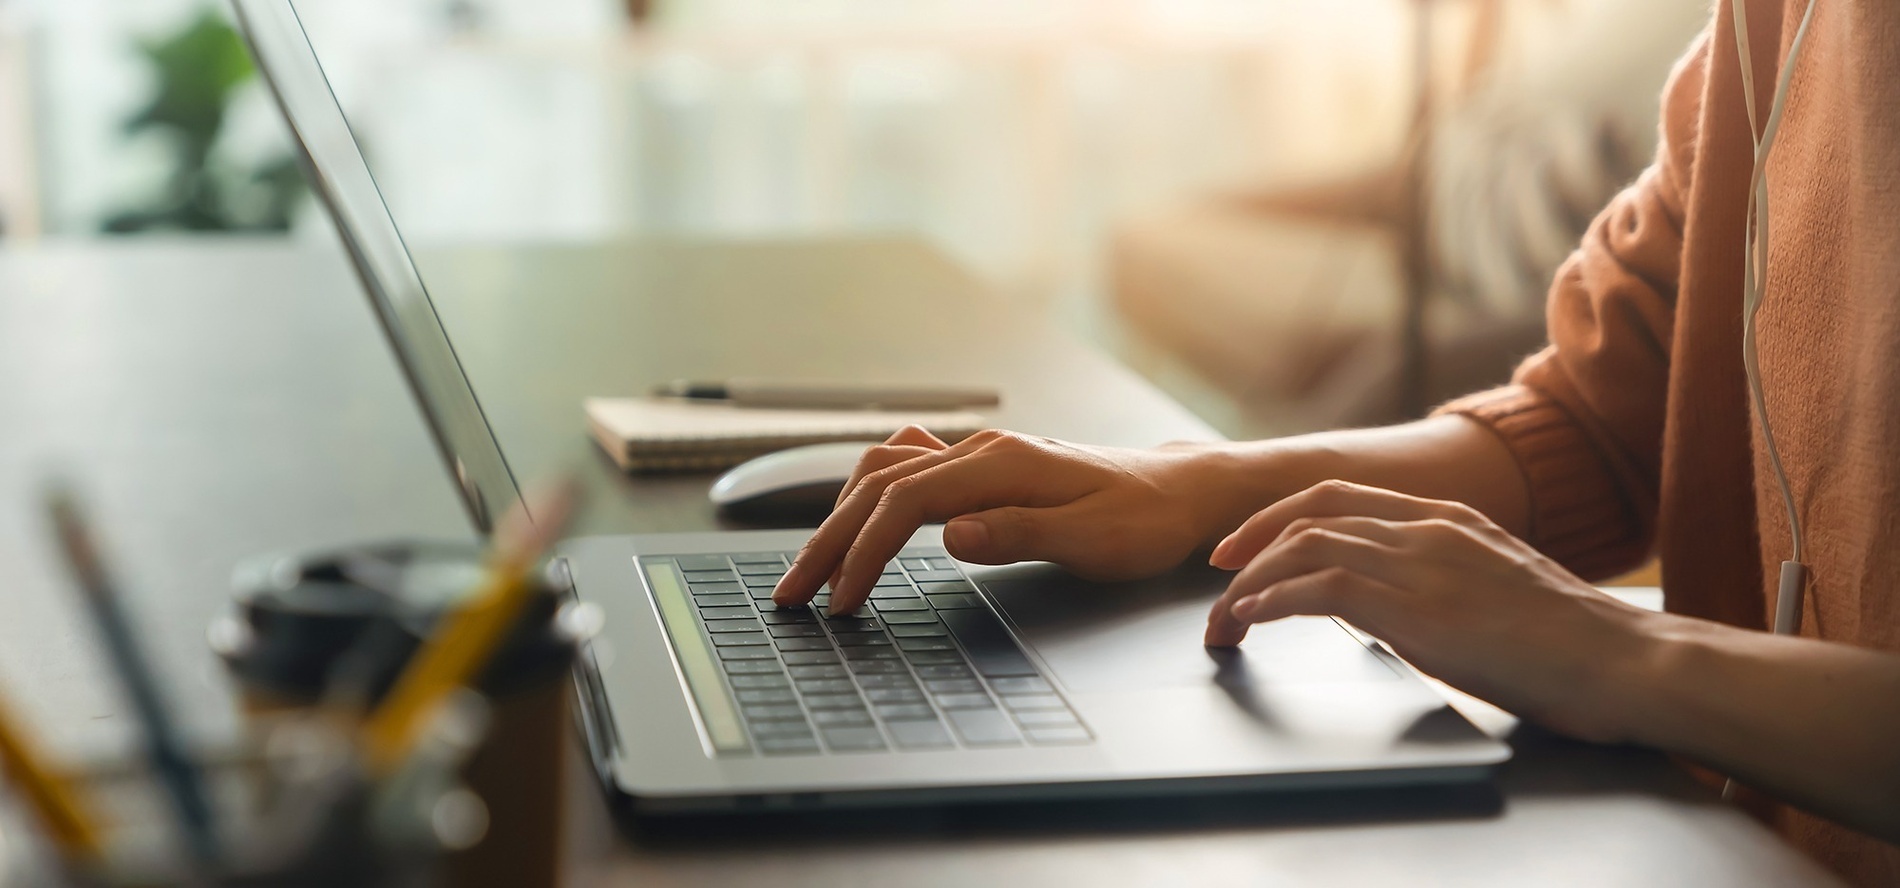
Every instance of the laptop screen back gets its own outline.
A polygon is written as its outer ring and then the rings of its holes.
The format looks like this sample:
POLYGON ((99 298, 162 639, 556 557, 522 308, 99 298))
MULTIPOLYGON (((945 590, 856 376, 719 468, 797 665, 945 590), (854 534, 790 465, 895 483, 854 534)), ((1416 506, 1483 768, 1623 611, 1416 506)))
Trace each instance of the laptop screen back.
POLYGON ((495 518, 520 502, 519 489, 450 340, 290 0, 231 0, 239 27, 285 120, 311 186, 328 210, 473 523, 483 535, 490 533, 495 518))

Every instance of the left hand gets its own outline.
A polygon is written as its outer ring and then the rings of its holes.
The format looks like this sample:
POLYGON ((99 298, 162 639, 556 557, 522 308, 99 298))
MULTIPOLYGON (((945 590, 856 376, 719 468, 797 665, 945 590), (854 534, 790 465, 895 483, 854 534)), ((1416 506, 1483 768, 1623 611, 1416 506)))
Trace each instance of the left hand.
POLYGON ((1656 615, 1603 594, 1468 506, 1341 482, 1325 482, 1256 513, 1216 548, 1210 561, 1219 568, 1241 570, 1211 611, 1205 641, 1210 646, 1238 645, 1251 625, 1294 615, 1336 615, 1372 634, 1422 671, 1514 713, 1569 735, 1605 742, 1624 741, 1622 676, 1640 674, 1656 615))

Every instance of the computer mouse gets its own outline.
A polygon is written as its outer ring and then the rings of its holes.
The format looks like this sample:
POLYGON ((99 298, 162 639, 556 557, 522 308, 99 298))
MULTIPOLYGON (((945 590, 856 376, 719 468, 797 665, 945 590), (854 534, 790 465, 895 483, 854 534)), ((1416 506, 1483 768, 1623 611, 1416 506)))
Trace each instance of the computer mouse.
POLYGON ((870 443, 848 442, 799 446, 766 454, 736 466, 719 477, 710 488, 709 499, 720 510, 734 514, 786 515, 792 513, 808 513, 818 517, 829 513, 870 443))

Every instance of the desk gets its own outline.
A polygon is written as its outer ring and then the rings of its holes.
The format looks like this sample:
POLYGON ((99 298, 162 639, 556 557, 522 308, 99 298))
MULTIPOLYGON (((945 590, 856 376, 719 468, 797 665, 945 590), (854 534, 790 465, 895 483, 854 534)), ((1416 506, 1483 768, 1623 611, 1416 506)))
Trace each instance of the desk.
MULTIPOLYGON (((231 564, 261 550, 388 536, 467 536, 460 510, 338 250, 324 243, 160 241, 0 250, 0 562, 9 568, 0 632, 0 685, 58 749, 104 755, 126 750, 128 722, 74 598, 66 589, 35 510, 39 472, 60 465, 82 481, 192 731, 214 742, 235 730, 228 692, 203 644, 203 626, 224 601, 231 564)), ((1003 422, 1033 432, 1135 446, 1213 433, 1131 374, 996 302, 940 255, 907 240, 798 243, 663 243, 439 251, 422 256, 458 345, 515 466, 525 478, 576 465, 594 494, 582 531, 698 530, 718 525, 703 497, 705 478, 631 479, 614 472, 582 434, 581 395, 635 392, 665 377, 754 373, 842 374, 858 369, 999 385, 1008 392, 1003 422)), ((1650 752, 1582 746, 1525 729, 1496 792, 1481 799, 1390 793, 973 812, 926 811, 828 824, 836 835, 648 835, 616 840, 593 793, 578 792, 577 881, 599 884, 1392 884, 1763 885, 1827 883, 1819 869, 1650 752)))

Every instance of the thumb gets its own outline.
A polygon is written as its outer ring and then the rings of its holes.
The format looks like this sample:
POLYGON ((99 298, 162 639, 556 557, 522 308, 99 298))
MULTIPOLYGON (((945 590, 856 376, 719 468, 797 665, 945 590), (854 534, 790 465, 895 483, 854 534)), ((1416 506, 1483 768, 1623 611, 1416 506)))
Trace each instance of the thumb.
POLYGON ((1012 506, 992 509, 957 517, 946 525, 943 535, 946 550, 956 559, 979 564, 1005 564, 1023 561, 1048 561, 1064 563, 1075 555, 1070 529, 1065 527, 1063 508, 1032 508, 1012 506))

